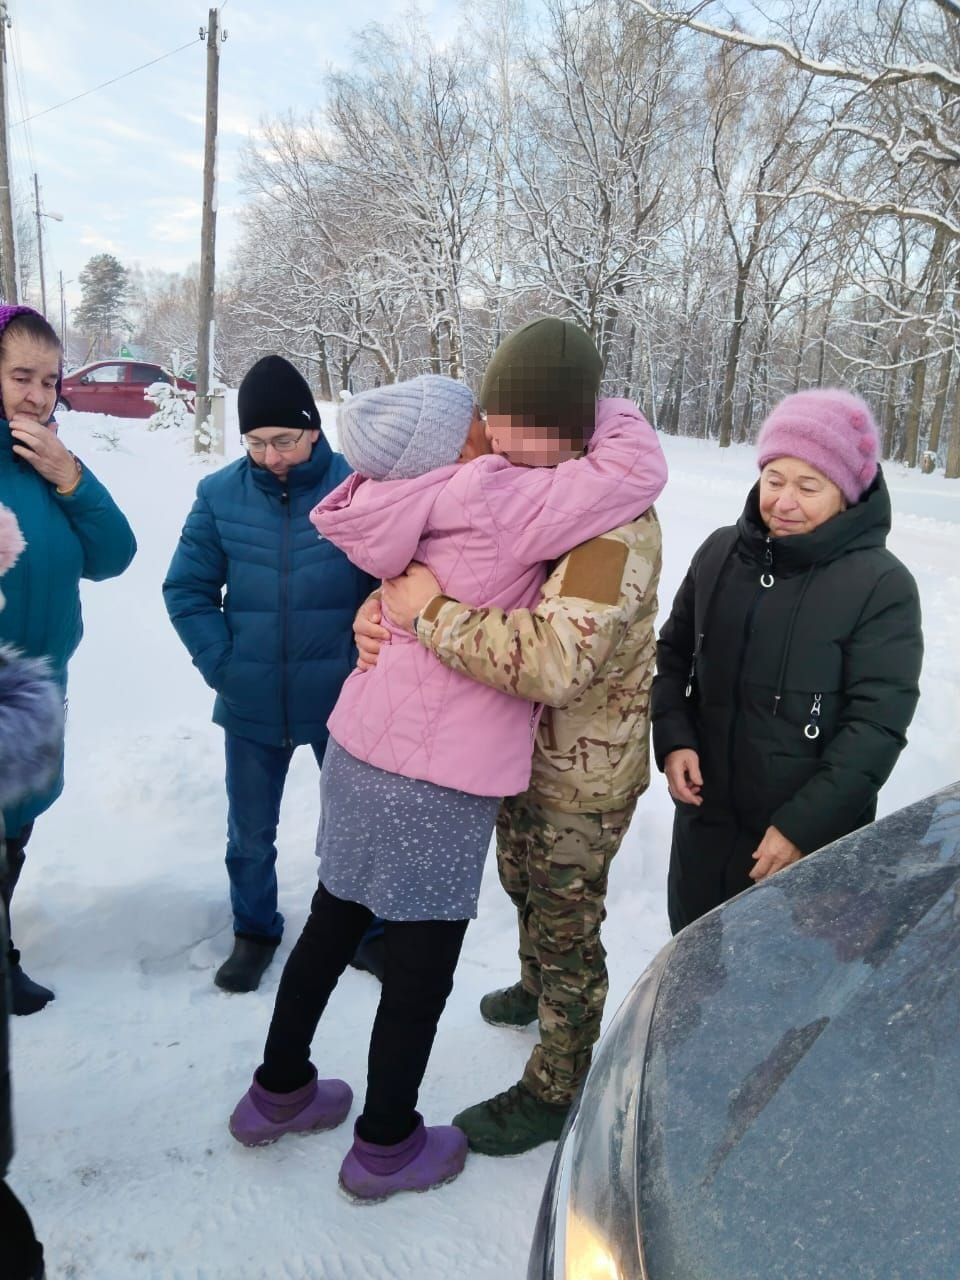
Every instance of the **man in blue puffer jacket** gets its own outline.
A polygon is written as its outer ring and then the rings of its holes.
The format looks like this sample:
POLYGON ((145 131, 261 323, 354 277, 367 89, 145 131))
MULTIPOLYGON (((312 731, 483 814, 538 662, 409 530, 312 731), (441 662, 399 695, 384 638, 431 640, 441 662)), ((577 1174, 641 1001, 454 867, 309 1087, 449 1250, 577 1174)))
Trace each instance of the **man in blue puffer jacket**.
POLYGON ((315 504, 350 474, 349 464, 324 439, 317 407, 304 377, 282 356, 267 356, 250 368, 239 389, 238 414, 247 456, 202 479, 163 586, 168 615, 202 676, 217 693, 212 719, 225 730, 228 831, 226 859, 236 935, 232 954, 214 975, 216 984, 227 991, 255 991, 282 936, 283 918, 277 909, 276 832, 283 789, 294 748, 308 743, 321 765, 327 738, 326 722, 354 660, 352 621, 357 607, 377 585, 315 531, 307 516, 315 504))

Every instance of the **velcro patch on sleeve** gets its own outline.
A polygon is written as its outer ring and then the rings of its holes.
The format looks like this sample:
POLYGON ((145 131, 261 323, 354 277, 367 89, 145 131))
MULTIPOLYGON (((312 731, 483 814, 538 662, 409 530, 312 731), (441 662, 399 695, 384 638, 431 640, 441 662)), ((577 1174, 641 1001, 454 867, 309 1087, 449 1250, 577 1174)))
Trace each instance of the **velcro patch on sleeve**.
POLYGON ((443 606, 448 603, 454 602, 451 597, 441 594, 437 594, 429 601, 420 614, 420 618, 427 622, 435 622, 443 606))
POLYGON ((560 590, 561 596, 582 598, 600 604, 615 605, 620 597, 624 571, 629 553, 627 545, 616 539, 600 537, 592 540, 574 549, 567 557, 560 590))

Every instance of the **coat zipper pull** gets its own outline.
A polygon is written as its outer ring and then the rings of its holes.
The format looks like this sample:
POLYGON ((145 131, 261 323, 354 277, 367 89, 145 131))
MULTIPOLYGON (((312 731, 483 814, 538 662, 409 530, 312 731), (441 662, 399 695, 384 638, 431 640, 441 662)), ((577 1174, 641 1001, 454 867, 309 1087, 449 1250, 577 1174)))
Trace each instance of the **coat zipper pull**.
POLYGON ((816 740, 820 734, 819 720, 821 712, 821 703, 822 695, 816 692, 809 714, 809 719, 807 725, 803 728, 804 736, 810 740, 816 740))
POLYGON ((761 575, 760 580, 761 586, 766 589, 771 588, 774 584, 773 563, 772 540, 769 534, 766 539, 766 546, 763 559, 764 565, 764 571, 761 575))
POLYGON ((684 695, 686 699, 692 697, 695 675, 696 661, 699 654, 701 652, 704 635, 701 631, 698 635, 697 641, 692 655, 688 675, 688 681, 686 685, 684 695))

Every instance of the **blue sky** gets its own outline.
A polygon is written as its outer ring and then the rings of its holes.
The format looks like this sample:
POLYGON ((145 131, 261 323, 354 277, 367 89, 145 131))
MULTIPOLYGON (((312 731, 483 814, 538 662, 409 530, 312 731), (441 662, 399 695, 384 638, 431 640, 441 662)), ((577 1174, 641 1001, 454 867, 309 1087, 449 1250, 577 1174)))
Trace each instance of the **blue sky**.
MULTIPOLYGON (((57 273, 63 270, 68 306, 80 301, 76 277, 91 255, 110 251, 127 265, 178 271, 199 260, 206 47, 201 42, 115 84, 21 125, 22 116, 37 114, 196 38, 207 21, 209 4, 188 0, 6 0, 13 26, 7 32, 8 113, 13 187, 19 198, 33 209, 33 172, 39 175, 42 208, 63 214, 63 223, 43 219, 48 314, 58 318, 57 273)), ((227 264, 236 235, 235 213, 241 197, 236 178, 240 148, 264 117, 307 110, 321 102, 323 73, 331 66, 349 63, 351 34, 372 21, 390 22, 408 9, 408 0, 349 0, 348 4, 319 0, 279 0, 271 4, 229 0, 221 8, 221 24, 229 36, 221 48, 218 264, 227 264)), ((459 10, 455 0, 421 0, 419 9, 440 40, 453 31, 459 10)))

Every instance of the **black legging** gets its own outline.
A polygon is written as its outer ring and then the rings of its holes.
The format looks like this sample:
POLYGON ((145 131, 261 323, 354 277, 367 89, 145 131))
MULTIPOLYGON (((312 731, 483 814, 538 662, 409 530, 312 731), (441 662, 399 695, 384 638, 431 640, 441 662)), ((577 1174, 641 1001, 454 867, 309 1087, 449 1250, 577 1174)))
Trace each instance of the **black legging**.
MULTIPOLYGON (((364 1140, 385 1145, 400 1142, 413 1131, 419 1088, 425 1072, 439 1020, 450 992, 468 921, 384 921, 385 964, 381 995, 369 1045, 367 1093, 357 1132, 364 1140)), ((333 897, 320 883, 302 933, 288 959, 281 978, 258 1079, 263 1087, 274 1092, 293 1092, 311 1079, 310 1046, 328 999, 374 915, 363 905, 333 897)))
POLYGON ((0 1180, 0 1261, 4 1280, 40 1280, 43 1274, 43 1249, 36 1239, 30 1218, 22 1205, 4 1180, 0 1180))
POLYGON ((10 913, 10 904, 25 861, 25 848, 33 829, 32 822, 14 835, 7 835, 5 842, 7 870, 6 875, 0 878, 0 900, 4 909, 10 959, 18 963, 19 955, 13 947, 10 913))

